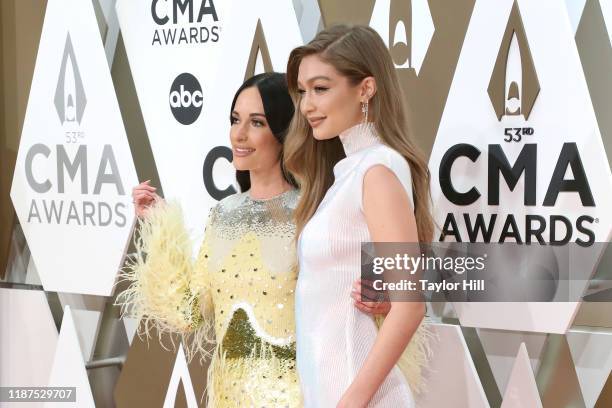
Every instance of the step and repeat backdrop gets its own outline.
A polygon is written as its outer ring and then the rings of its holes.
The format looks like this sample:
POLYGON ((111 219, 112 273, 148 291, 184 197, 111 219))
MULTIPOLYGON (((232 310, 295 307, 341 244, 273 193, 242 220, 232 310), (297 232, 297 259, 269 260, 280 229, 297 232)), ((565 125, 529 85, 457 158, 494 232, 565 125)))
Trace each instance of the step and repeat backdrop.
MULTIPOLYGON (((597 407, 612 406, 612 288, 604 283, 611 278, 612 255, 604 249, 612 230, 612 180, 609 157, 612 142, 612 0, 53 0, 30 2, 8 0, 1 5, 3 72, 3 163, 2 206, 3 244, 0 273, 0 386, 77 386, 77 406, 202 406, 207 366, 187 361, 180 340, 171 348, 135 335, 139 322, 120 318, 114 300, 124 287, 115 280, 130 248, 135 222, 131 188, 149 178, 165 197, 181 202, 194 242, 201 242, 207 212, 217 201, 237 191, 229 142, 229 109, 235 91, 246 78, 263 71, 284 71, 290 50, 311 40, 319 30, 337 23, 366 24, 377 30, 390 50, 411 114, 416 142, 428 155, 438 240, 465 242, 515 242, 536 245, 572 243, 592 250, 593 256, 574 266, 585 273, 584 301, 545 303, 431 303, 428 312, 435 337, 431 362, 426 372, 428 389, 417 397, 418 407, 597 407)), ((507 259, 519 274, 522 260, 507 259)))

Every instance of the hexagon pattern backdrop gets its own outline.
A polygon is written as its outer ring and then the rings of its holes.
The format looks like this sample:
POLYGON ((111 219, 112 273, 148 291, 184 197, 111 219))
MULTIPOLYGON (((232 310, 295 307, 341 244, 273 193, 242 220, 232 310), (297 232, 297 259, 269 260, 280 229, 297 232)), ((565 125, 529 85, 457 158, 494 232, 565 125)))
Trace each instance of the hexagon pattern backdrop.
POLYGON ((99 34, 92 3, 79 1, 65 2, 52 0, 48 2, 16 164, 11 192, 13 204, 45 289, 50 291, 111 296, 117 270, 121 264, 134 221, 130 190, 137 180, 132 158, 99 34))
MULTIPOLYGON (((139 180, 156 179, 165 197, 182 202, 194 240, 200 242, 208 209, 218 200, 236 191, 229 142, 228 111, 234 92, 246 77, 265 71, 284 71, 290 50, 312 39, 318 31, 335 23, 368 24, 380 34, 389 49, 410 109, 415 139, 429 157, 436 222, 451 240, 498 242, 503 237, 525 240, 527 219, 543 220, 544 239, 555 240, 560 230, 550 227, 563 216, 570 241, 609 242, 612 225, 612 176, 610 170, 612 121, 609 110, 612 87, 612 0, 198 0, 38 0, 44 12, 38 49, 32 49, 33 72, 9 197, 17 217, 6 275, 0 281, 0 386, 77 385, 80 406, 202 406, 207 367, 194 360, 188 364, 179 338, 163 338, 163 343, 135 335, 139 322, 120 318, 113 300, 124 287, 115 279, 130 245, 134 219, 130 193, 139 180), (509 169, 492 184, 490 160, 506 159, 509 169)), ((455 304, 440 302, 430 304, 433 356, 425 373, 429 390, 416 398, 418 407, 612 407, 612 320, 611 255, 608 250, 580 267, 588 278, 587 298, 601 302, 455 304)), ((17 0, 6 0, 0 19, 25 19, 17 0)))

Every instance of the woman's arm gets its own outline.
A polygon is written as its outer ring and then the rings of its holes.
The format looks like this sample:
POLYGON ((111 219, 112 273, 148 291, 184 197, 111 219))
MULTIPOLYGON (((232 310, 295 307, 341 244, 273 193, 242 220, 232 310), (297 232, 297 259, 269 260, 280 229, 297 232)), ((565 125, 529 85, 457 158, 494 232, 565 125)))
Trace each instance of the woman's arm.
POLYGON ((192 257, 192 243, 184 224, 181 208, 178 204, 161 202, 147 209, 147 216, 140 219, 140 229, 135 240, 136 252, 129 259, 120 276, 122 282, 130 284, 117 298, 116 304, 122 305, 122 314, 134 317, 140 321, 139 333, 148 335, 153 327, 160 338, 163 333, 183 335, 184 345, 190 358, 197 351, 204 351, 202 340, 209 337, 204 335, 209 324, 201 312, 203 306, 208 306, 206 286, 202 280, 205 275, 202 269, 207 265, 199 261, 195 266, 192 257))
MULTIPOLYGON (((365 407, 369 402, 399 359, 422 320, 425 312, 425 304, 421 302, 391 302, 391 308, 363 365, 341 400, 337 407, 365 407)), ((391 170, 381 165, 375 165, 368 170, 363 181, 363 208, 372 242, 418 242, 417 228, 412 206, 403 186, 391 170)))

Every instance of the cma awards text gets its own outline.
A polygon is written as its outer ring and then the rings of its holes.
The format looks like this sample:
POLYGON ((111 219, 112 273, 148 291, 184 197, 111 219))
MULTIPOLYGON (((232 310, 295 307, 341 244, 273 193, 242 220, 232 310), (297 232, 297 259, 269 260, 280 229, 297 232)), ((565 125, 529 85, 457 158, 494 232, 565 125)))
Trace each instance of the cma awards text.
POLYGON ((219 32, 220 28, 217 24, 212 24, 208 25, 202 22, 206 19, 215 23, 219 20, 216 9, 212 0, 177 0, 167 1, 151 0, 151 16, 155 24, 162 27, 154 30, 152 41, 152 45, 166 46, 170 45, 191 44, 204 44, 210 42, 215 43, 219 41, 219 32), (174 25, 174 27, 168 27, 168 25, 174 25))
POLYGON ((104 145, 95 175, 92 190, 90 184, 88 163, 94 160, 94 155, 88 155, 88 145, 79 145, 71 160, 65 145, 56 145, 54 151, 46 145, 38 143, 31 146, 27 153, 25 163, 25 173, 28 185, 34 193, 42 197, 30 200, 27 223, 79 225, 77 226, 105 226, 114 225, 118 227, 126 226, 127 218, 127 204, 122 199, 128 201, 112 147, 108 144, 104 145), (46 168, 49 160, 55 161, 55 174, 50 178, 48 174, 43 175, 36 169, 46 168), (60 198, 63 194, 74 193, 75 188, 83 199, 78 201, 70 199, 66 200, 60 198), (109 189, 117 195, 101 194, 103 189, 109 189), (106 198, 94 200, 96 196, 106 198))
MULTIPOLYGON (((597 219, 587 214, 538 214, 537 192, 538 176, 544 173, 544 169, 538 168, 538 145, 534 143, 524 144, 512 165, 500 144, 488 144, 485 183, 459 191, 452 182, 451 171, 454 163, 459 159, 477 163, 482 153, 478 148, 470 144, 462 143, 450 147, 443 156, 439 169, 440 186, 443 194, 453 205, 465 207, 467 211, 476 204, 482 195, 480 191, 486 191, 486 206, 494 206, 503 211, 504 207, 500 205, 500 178, 504 180, 509 190, 515 194, 522 194, 514 189, 518 186, 525 186, 522 193, 526 214, 477 214, 466 211, 462 215, 460 210, 449 212, 446 216, 439 240, 444 241, 452 237, 458 242, 469 241, 498 242, 502 243, 509 239, 519 243, 533 243, 559 245, 572 241, 583 247, 591 246, 596 238, 591 226, 597 219), (466 228, 461 228, 463 220, 466 228), (499 232, 494 235, 494 230, 499 232)), ((589 182, 581 158, 577 144, 573 142, 565 142, 562 147, 548 183, 540 208, 554 208, 560 195, 579 198, 580 202, 576 208, 594 208, 595 203, 589 182), (573 178, 565 177, 570 169, 573 178)))

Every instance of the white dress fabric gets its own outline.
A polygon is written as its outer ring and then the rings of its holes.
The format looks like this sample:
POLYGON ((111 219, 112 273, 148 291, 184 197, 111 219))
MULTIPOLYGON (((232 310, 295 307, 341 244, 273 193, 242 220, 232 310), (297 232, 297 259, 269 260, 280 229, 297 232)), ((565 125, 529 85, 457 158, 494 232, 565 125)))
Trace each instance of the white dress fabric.
MULTIPOLYGON (((374 318, 356 308, 350 295, 353 282, 360 277, 361 243, 371 241, 362 206, 363 175, 374 165, 383 165, 390 169, 401 182, 413 204, 410 169, 407 161, 396 151, 381 143, 372 124, 362 124, 349 129, 341 134, 340 138, 347 156, 334 167, 335 180, 313 216, 305 226, 298 240, 299 275, 296 290, 296 321, 297 365, 305 407, 327 408, 335 406, 358 373, 374 343, 378 332, 374 318)), ((369 407, 415 407, 414 399, 406 379, 396 365, 389 374, 370 402, 369 407)))

